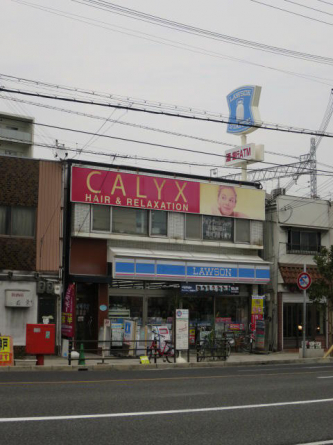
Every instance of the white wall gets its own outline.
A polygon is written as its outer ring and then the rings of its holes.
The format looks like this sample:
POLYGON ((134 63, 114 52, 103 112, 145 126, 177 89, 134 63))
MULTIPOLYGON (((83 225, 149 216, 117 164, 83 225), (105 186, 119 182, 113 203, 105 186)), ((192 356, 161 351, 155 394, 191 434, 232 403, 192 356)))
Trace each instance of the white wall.
POLYGON ((26 342, 26 324, 31 323, 37 323, 37 314, 38 300, 36 292, 36 282, 18 281, 0 281, 0 333, 3 335, 13 336, 13 340, 14 346, 25 346, 26 342), (14 308, 5 306, 5 290, 30 290, 32 299, 33 300, 32 307, 23 308, 15 307, 14 308))

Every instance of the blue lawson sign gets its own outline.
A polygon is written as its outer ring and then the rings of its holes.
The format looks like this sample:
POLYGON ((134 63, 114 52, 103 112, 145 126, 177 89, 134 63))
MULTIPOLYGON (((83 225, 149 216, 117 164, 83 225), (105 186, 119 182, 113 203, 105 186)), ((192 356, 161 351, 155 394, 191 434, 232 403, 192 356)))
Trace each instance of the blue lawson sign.
POLYGON ((229 109, 229 122, 227 129, 228 133, 241 135, 255 131, 258 127, 250 127, 253 125, 260 126, 260 117, 258 107, 261 91, 261 87, 257 86, 243 86, 234 90, 227 96, 227 100, 229 109))
POLYGON ((114 260, 113 274, 114 278, 137 278, 150 280, 153 279, 164 279, 180 281, 196 281, 204 279, 205 282, 261 283, 267 283, 270 279, 269 265, 246 264, 204 263, 199 263, 191 261, 177 261, 157 259, 153 261, 133 258, 116 258, 114 260))

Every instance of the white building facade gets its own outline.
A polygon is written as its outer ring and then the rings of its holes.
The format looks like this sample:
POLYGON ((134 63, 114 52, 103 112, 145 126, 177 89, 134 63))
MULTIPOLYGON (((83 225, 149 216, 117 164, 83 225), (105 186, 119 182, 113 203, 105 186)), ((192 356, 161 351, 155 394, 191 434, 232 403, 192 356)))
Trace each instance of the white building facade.
MULTIPOLYGON (((319 252, 321 247, 330 247, 332 243, 332 216, 331 203, 325 200, 296 197, 281 194, 266 201, 265 246, 265 253, 264 258, 271 263, 271 280, 268 291, 270 295, 270 307, 269 314, 271 321, 270 348, 274 350, 287 350, 301 348, 303 321, 303 291, 300 291, 297 285, 297 277, 303 271, 304 267, 314 280, 318 275, 314 260, 314 255, 319 252)), ((321 341, 323 347, 328 347, 328 326, 325 305, 319 307, 313 304, 307 296, 306 306, 307 317, 306 336, 307 340, 321 341)))

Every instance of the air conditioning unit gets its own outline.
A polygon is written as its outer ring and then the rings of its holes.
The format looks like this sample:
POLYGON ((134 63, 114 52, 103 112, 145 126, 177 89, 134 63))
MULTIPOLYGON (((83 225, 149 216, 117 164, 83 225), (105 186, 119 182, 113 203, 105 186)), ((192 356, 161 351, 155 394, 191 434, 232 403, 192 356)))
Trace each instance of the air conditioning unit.
POLYGON ((286 193, 286 189, 284 188, 279 188, 272 190, 272 197, 274 200, 277 196, 281 195, 285 195, 286 193))
POLYGON ((54 294, 56 295, 60 295, 61 293, 61 285, 57 283, 55 284, 54 285, 54 294))
POLYGON ((44 281, 37 281, 37 294, 42 294, 46 292, 46 282, 44 281))
POLYGON ((47 281, 46 286, 46 292, 50 294, 53 294, 54 292, 54 283, 50 281, 47 281))

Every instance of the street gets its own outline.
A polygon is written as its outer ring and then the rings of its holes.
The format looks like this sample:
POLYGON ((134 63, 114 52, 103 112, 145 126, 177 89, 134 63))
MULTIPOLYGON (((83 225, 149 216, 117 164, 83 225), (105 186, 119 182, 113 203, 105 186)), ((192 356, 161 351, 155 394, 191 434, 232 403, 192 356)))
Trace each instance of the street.
POLYGON ((333 365, 309 364, 298 365, 293 364, 285 365, 278 364, 241 367, 150 370, 134 371, 58 372, 1 372, 0 377, 0 393, 2 402, 0 408, 1 442, 7 445, 28 444, 134 444, 251 444, 280 444, 327 443, 333 436, 331 421, 333 414, 333 365))

